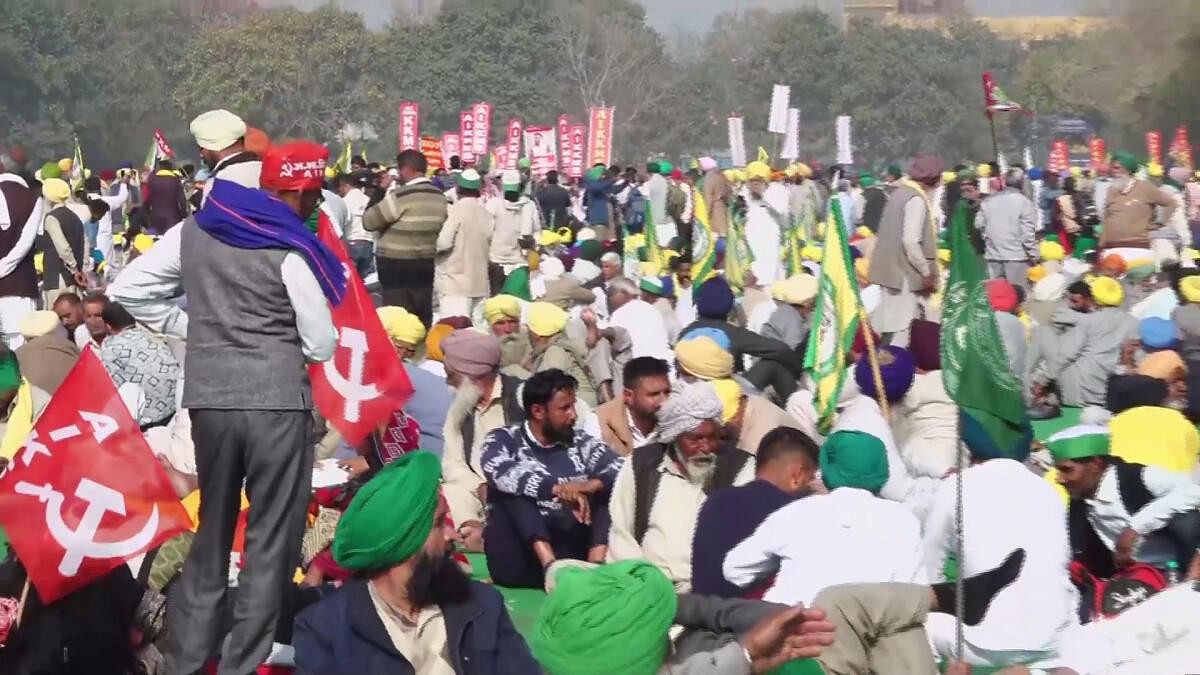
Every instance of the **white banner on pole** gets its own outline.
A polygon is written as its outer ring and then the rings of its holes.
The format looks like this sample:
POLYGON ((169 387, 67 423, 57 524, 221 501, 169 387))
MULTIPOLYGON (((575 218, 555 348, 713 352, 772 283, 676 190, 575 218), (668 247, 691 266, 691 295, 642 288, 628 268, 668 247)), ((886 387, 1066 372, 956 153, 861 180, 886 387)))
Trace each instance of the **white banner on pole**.
POLYGON ((836 117, 836 129, 837 163, 843 165, 849 165, 853 164, 853 156, 851 134, 851 117, 845 115, 836 117))
POLYGON ((732 164, 737 167, 743 167, 747 164, 745 140, 744 137, 744 121, 742 117, 738 116, 728 117, 728 134, 731 159, 732 164))
POLYGON ((782 152, 780 156, 784 159, 795 160, 799 158, 799 145, 800 111, 798 108, 788 108, 787 124, 782 152))
POLYGON ((768 124, 768 131, 772 133, 785 133, 790 99, 790 86, 777 84, 773 89, 768 124))

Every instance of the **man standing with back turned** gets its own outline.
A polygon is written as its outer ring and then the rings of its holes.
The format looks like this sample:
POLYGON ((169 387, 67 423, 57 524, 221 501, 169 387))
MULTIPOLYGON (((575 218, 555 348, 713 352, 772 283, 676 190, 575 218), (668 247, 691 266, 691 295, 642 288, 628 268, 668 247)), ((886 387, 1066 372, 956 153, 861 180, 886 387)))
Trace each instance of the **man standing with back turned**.
POLYGON ((219 647, 223 633, 222 601, 228 581, 229 556, 243 486, 251 504, 231 634, 220 662, 220 675, 244 675, 256 670, 271 649, 284 588, 296 566, 310 489, 313 453, 309 430, 312 399, 306 364, 329 360, 335 351, 336 335, 329 309, 344 297, 345 282, 341 263, 304 225, 318 204, 328 150, 309 141, 271 147, 264 156, 260 191, 226 180, 215 181, 203 208, 181 225, 181 272, 190 318, 182 404, 190 411, 201 499, 199 527, 180 580, 169 599, 169 672, 187 675, 199 671, 219 647))

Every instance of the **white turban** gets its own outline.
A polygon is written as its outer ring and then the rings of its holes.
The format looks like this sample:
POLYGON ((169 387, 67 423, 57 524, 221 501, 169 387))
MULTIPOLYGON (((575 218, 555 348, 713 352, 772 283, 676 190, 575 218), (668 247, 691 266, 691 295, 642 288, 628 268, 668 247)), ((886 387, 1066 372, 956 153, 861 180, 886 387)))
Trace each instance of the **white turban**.
POLYGON ((190 125, 190 130, 195 139, 198 146, 205 150, 214 151, 220 151, 229 147, 247 134, 247 127, 244 121, 233 113, 223 109, 218 109, 203 113, 195 118, 190 125))
POLYGON ((713 158, 705 156, 698 159, 698 165, 701 170, 706 172, 717 168, 718 164, 713 158))
POLYGON ((1055 302, 1062 299, 1069 284, 1067 279, 1062 273, 1054 273, 1048 275, 1036 283, 1033 288, 1032 294, 1034 300, 1042 302, 1055 302))
POLYGON ((552 280, 561 277, 565 272, 565 267, 562 261, 555 257, 549 256, 544 258, 540 261, 539 270, 545 280, 552 280))
POLYGON ((657 412, 658 426, 658 438, 665 443, 670 443, 677 439, 680 435, 694 431, 705 421, 710 420, 720 424, 722 420, 723 404, 712 384, 708 382, 695 382, 684 387, 670 396, 657 412))

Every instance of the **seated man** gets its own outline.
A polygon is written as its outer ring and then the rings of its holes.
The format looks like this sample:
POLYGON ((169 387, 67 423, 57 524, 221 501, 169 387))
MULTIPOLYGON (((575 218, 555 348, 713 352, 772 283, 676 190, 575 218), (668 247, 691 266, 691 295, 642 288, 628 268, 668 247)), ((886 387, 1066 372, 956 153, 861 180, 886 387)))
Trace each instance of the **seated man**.
POLYGON ((886 449, 880 440, 864 432, 843 431, 832 434, 820 448, 821 475, 830 492, 791 502, 768 516, 751 536, 730 550, 723 563, 724 576, 731 584, 745 589, 775 574, 775 581, 763 599, 784 604, 811 603, 821 590, 838 584, 880 582, 924 583, 927 577, 921 553, 921 525, 904 505, 877 497, 887 479, 888 465, 886 449), (813 555, 813 542, 820 542, 822 555, 813 555))
POLYGON ((568 320, 568 314, 558 306, 545 302, 535 302, 529 306, 529 337, 532 347, 531 372, 536 372, 555 369, 561 370, 576 380, 579 399, 594 409, 598 404, 598 393, 588 366, 588 350, 582 343, 571 338, 565 332, 568 320))
POLYGON ((359 489, 338 524, 332 550, 337 563, 360 574, 296 617, 293 639, 297 672, 327 675, 396 672, 437 673, 537 673, 539 667, 510 621, 502 597, 493 587, 469 580, 451 557, 456 532, 446 524, 447 507, 438 492, 440 474, 437 457, 418 451, 399 457, 359 489))
POLYGON ((518 397, 521 380, 500 373, 501 351, 498 338, 469 330, 457 330, 441 341, 439 348, 445 361, 447 384, 455 390, 455 396, 447 412, 443 435, 443 491, 449 505, 451 515, 468 550, 481 552, 487 487, 480 459, 483 440, 492 430, 524 421, 524 415, 518 397))
POLYGON ((609 539, 608 561, 643 559, 661 568, 680 591, 688 591, 691 583, 691 553, 697 515, 708 494, 722 488, 745 484, 753 478, 753 456, 721 441, 721 402, 710 383, 689 384, 672 395, 658 412, 658 442, 636 449, 621 469, 614 484, 610 506, 612 529, 609 539))
POLYGON ((734 598, 744 595, 743 590, 725 580, 722 566, 729 551, 753 534, 756 528, 770 515, 806 492, 818 469, 818 449, 815 443, 800 431, 789 427, 780 427, 768 433, 756 451, 756 479, 745 485, 716 491, 704 503, 697 518, 696 531, 692 546, 692 593, 734 598))
POLYGON ((523 385, 522 400, 525 422, 493 430, 487 435, 480 455, 487 484, 489 515, 484 532, 485 551, 493 580, 500 585, 516 587, 543 587, 545 569, 560 558, 601 562, 605 559, 609 526, 608 497, 622 459, 595 438, 576 428, 575 379, 559 370, 552 369, 536 373, 523 385))
POLYGON ((167 424, 176 413, 176 387, 183 370, 163 337, 137 324, 132 316, 118 302, 109 302, 102 315, 109 335, 100 346, 100 357, 124 401, 142 430, 167 424))
POLYGON ((516 369, 520 372, 507 372, 524 378, 529 375, 525 368, 530 358, 531 345, 528 338, 521 329, 520 324, 522 309, 521 301, 516 297, 509 295, 498 295, 485 300, 482 304, 483 316, 492 334, 501 341, 501 369, 516 369))
POLYGON ((1200 487, 1186 474, 1173 473, 1165 469, 1126 462, 1111 455, 1108 428, 1080 425, 1055 434, 1047 442, 1058 471, 1058 479, 1070 496, 1067 520, 1073 559, 1081 563, 1095 576, 1105 578, 1136 560, 1164 569, 1172 561, 1182 568, 1187 565, 1200 542, 1200 487))
POLYGON ((670 366, 661 359, 646 356, 632 359, 624 366, 622 378, 624 387, 622 396, 599 406, 585 422, 584 429, 591 435, 600 439, 608 446, 622 456, 628 456, 635 449, 657 441, 657 423, 656 414, 671 392, 670 366))

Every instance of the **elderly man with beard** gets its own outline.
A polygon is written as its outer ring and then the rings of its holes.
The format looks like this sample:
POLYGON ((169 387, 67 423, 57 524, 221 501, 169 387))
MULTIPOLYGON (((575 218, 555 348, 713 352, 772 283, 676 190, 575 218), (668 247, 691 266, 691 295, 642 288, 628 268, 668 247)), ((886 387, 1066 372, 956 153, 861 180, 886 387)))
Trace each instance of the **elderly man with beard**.
POLYGON ((507 374, 525 379, 529 374, 528 368, 532 346, 528 337, 521 329, 522 301, 513 295, 500 294, 487 299, 482 306, 482 314, 490 332, 499 339, 501 347, 501 369, 507 374))
POLYGON ((754 462, 752 456, 721 440, 722 403, 710 382, 688 384, 668 399, 658 411, 658 442, 636 449, 620 471, 614 485, 610 502, 612 529, 609 538, 608 561, 643 559, 661 568, 681 593, 690 590, 692 541, 698 514, 708 495, 718 489, 747 483, 754 478, 754 462))
POLYGON ((364 675, 411 672, 436 675, 472 673, 536 673, 540 670, 507 614, 502 597, 493 587, 470 581, 451 557, 455 532, 446 524, 447 506, 437 493, 440 475, 437 457, 418 451, 402 456, 387 466, 357 492, 338 524, 332 550, 337 563, 359 573, 337 591, 303 612, 296 620, 293 640, 297 673, 364 675))
POLYGON ((482 452, 483 470, 488 482, 487 495, 489 513, 484 536, 489 571, 495 583, 512 587, 543 587, 545 570, 561 558, 601 563, 605 559, 609 531, 608 496, 622 459, 596 438, 576 428, 575 379, 561 370, 551 369, 536 373, 523 386, 522 401, 526 422, 494 430, 486 438, 482 452))
POLYGON ((500 372, 501 346, 497 337, 472 330, 457 330, 441 342, 448 383, 456 393, 447 413, 443 434, 443 460, 444 490, 452 519, 459 526, 459 534, 469 551, 483 551, 482 537, 488 488, 481 461, 483 441, 491 431, 524 421, 525 416, 518 394, 522 380, 500 372))

